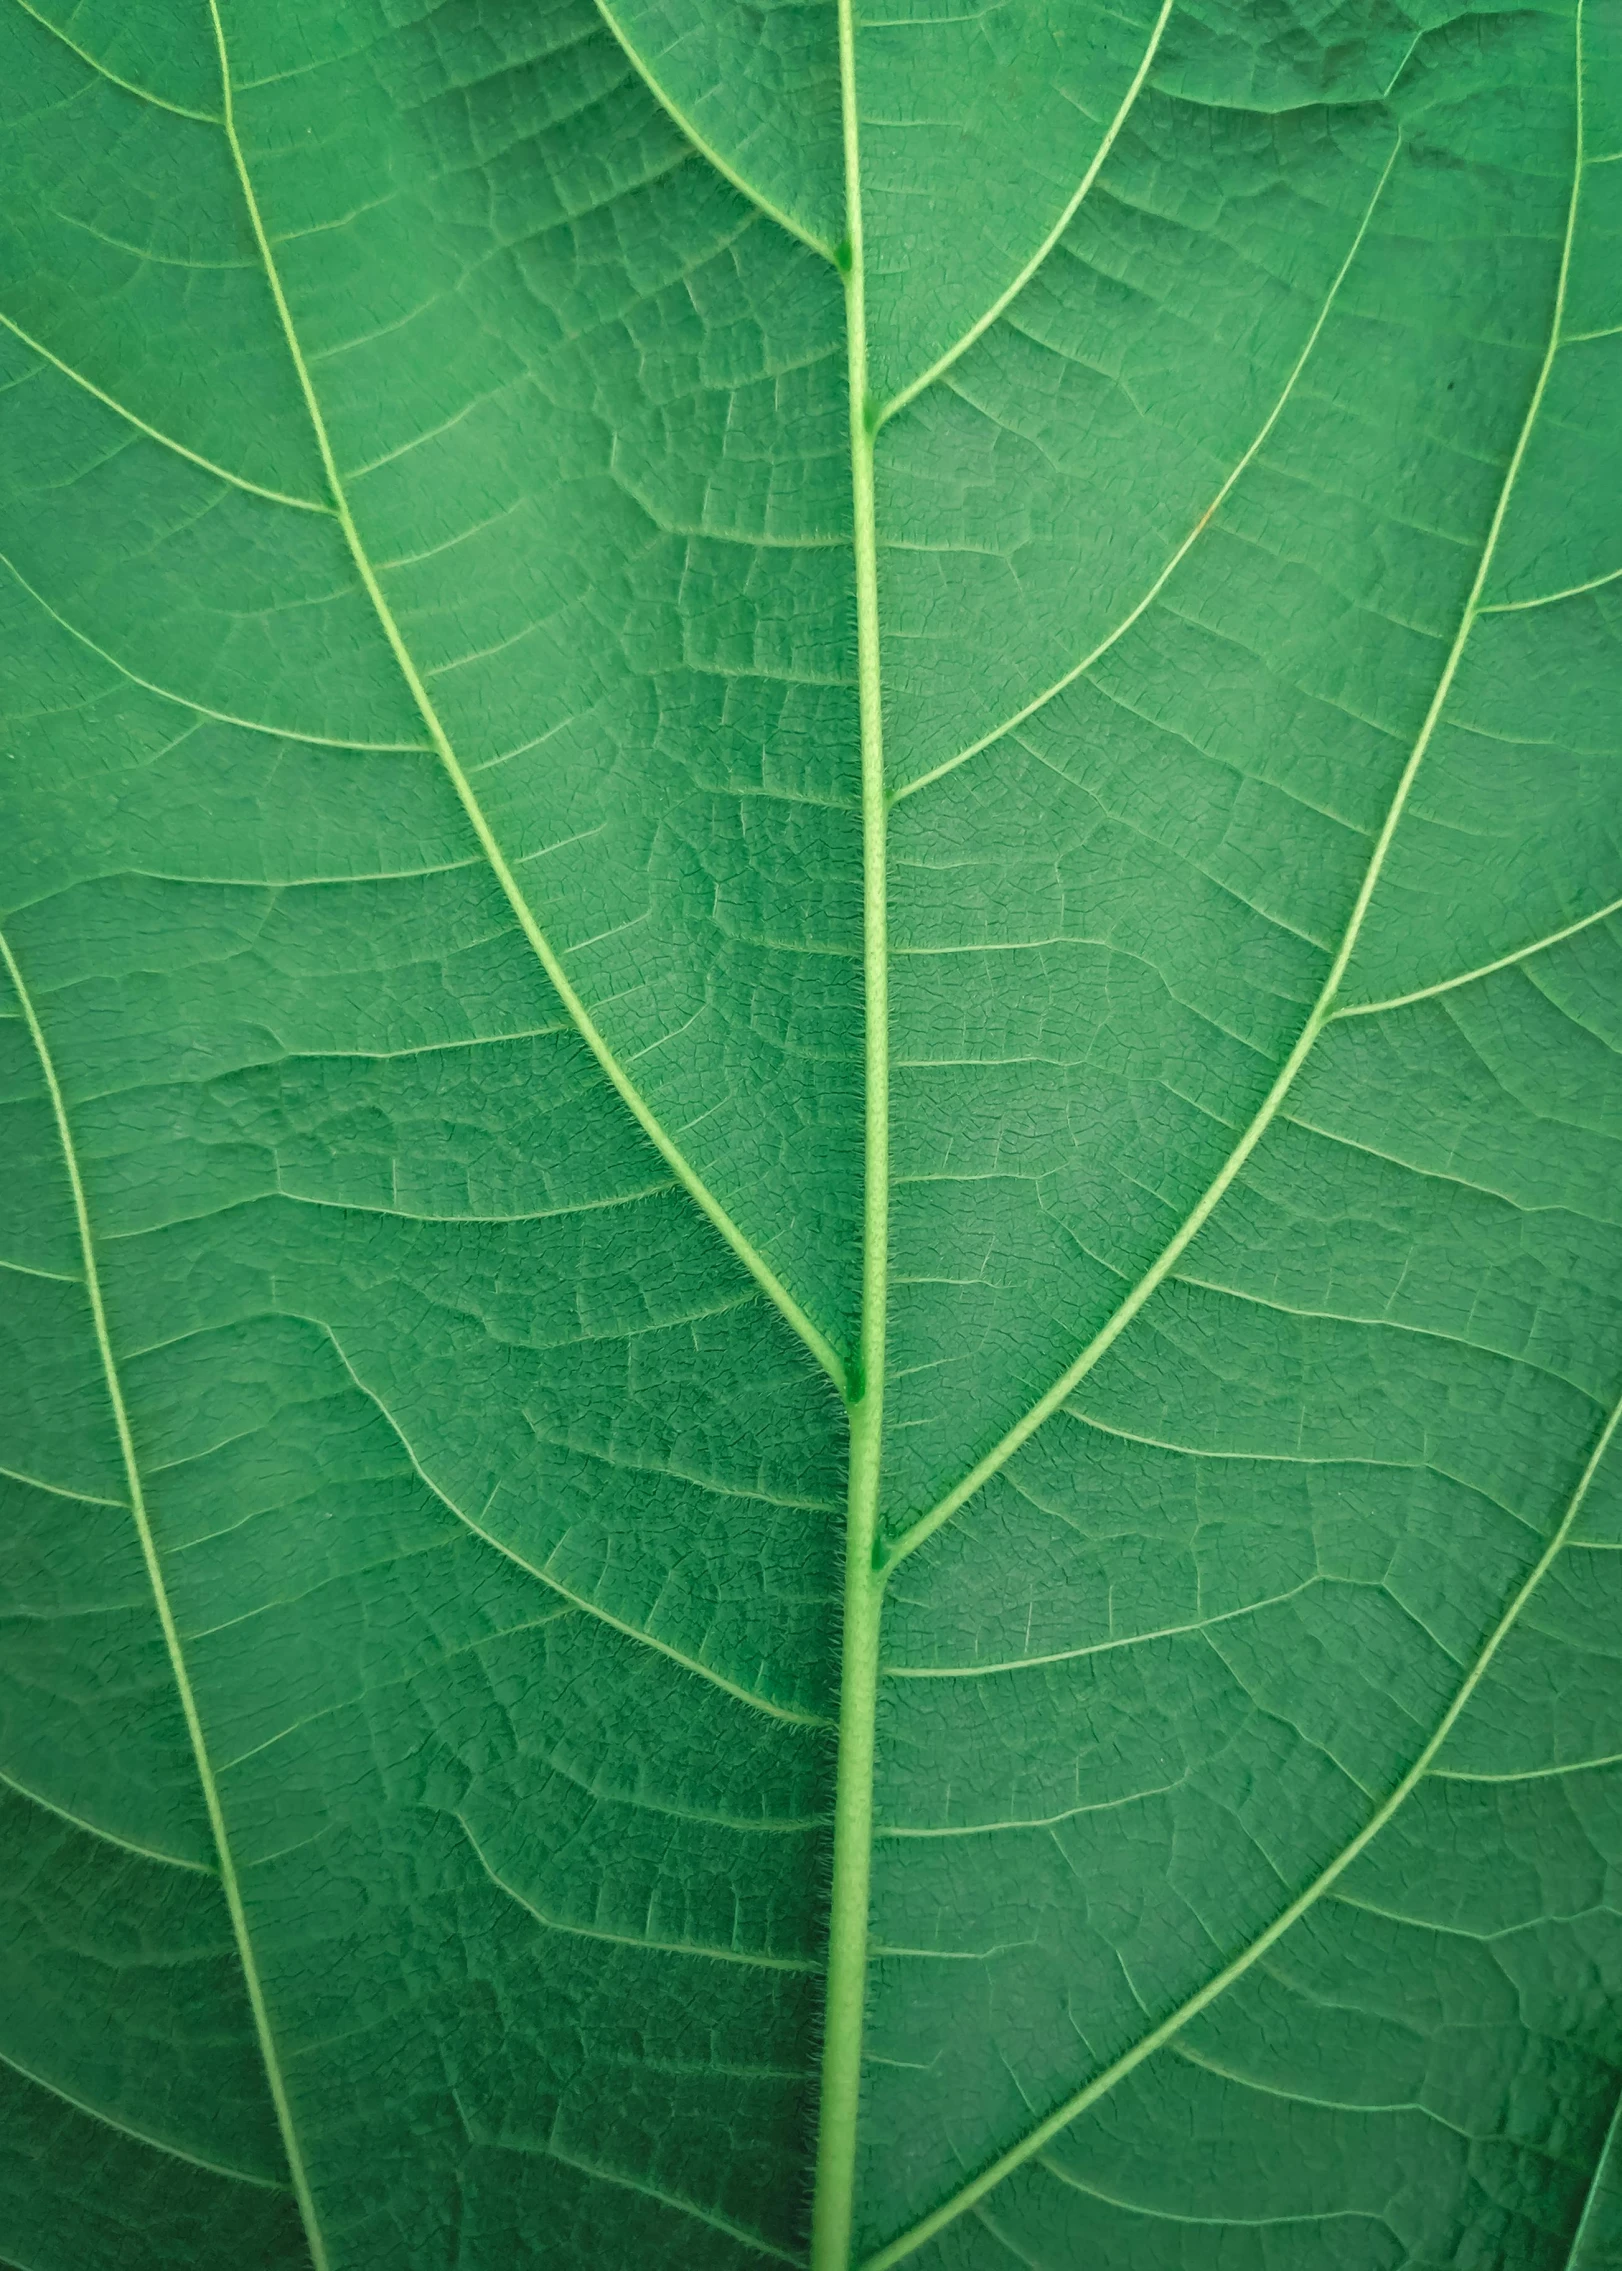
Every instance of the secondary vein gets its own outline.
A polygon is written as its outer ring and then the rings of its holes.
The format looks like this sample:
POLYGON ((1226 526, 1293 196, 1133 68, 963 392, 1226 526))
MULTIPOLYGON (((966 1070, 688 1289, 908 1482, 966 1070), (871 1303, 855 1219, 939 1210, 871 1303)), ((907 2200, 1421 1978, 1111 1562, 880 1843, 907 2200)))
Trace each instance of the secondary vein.
POLYGON ((1267 416, 1198 519, 1132 608, 1074 665, 995 727, 950 757, 892 790, 891 803, 898 803, 935 783, 1013 732, 1094 667, 1145 614, 1206 530, 1276 428, 1315 350, 1347 276, 1364 243, 1402 145, 1394 143, 1344 259, 1309 330, 1301 350, 1267 416))
POLYGON ((1065 232, 1109 157, 1148 76, 1176 0, 1164 0, 1138 67, 1078 186, 1042 241, 1010 282, 982 314, 932 365, 890 399, 876 415, 875 426, 882 425, 942 377, 991 327, 1031 281, 1065 232))
POLYGON ((791 216, 741 173, 708 141, 659 80, 650 64, 643 58, 606 0, 596 0, 599 15, 641 80, 693 149, 763 214, 824 259, 835 264, 835 250, 791 216))
POLYGON ((1380 1834, 1430 1769, 1524 1610, 1569 1539, 1595 1477, 1622 1420, 1622 1402, 1618 1402, 1601 1429, 1557 1527, 1487 1637, 1428 1740, 1403 1775, 1354 1836, 1244 1949, 1126 2052, 1054 2110, 940 2206, 866 2260, 860 2271, 890 2271, 1012 2174, 1234 1985, 1306 1914, 1380 1834))
POLYGON ((247 213, 303 397, 337 514, 354 565, 431 741, 493 873, 527 941, 586 1044, 620 1098, 696 1204, 844 1395, 848 1385, 843 1359, 711 1191, 663 1127, 598 1028, 524 895, 445 729, 394 616, 356 524, 264 222, 235 121, 233 85, 218 0, 208 0, 221 62, 225 128, 247 213))
POLYGON ((1273 1121, 1324 1028, 1332 1021, 1339 991, 1417 777, 1447 703, 1474 625, 1483 611, 1482 599, 1510 504, 1560 346, 1584 167, 1582 91, 1581 0, 1577 20, 1576 150, 1548 339, 1533 388, 1500 488, 1473 579, 1444 666, 1392 798, 1328 974, 1297 1039, 1264 1100, 1189 1214, 1135 1286, 1055 1383, 933 1507, 914 1521, 886 1550, 884 1565, 887 1572, 918 1548, 979 1491, 1066 1400, 1151 1298, 1226 1194, 1273 1121))
POLYGON ((366 1382, 329 1326, 312 1319, 311 1323, 323 1334, 355 1388, 372 1404, 395 1437, 420 1482, 473 1535, 576 1610, 672 1662, 767 1717, 790 1724, 822 1728, 831 1725, 825 1718, 753 1691, 641 1627, 612 1614, 595 1601, 565 1584, 542 1564, 526 1558, 458 1504, 429 1473, 398 1420, 376 1391, 366 1382))
POLYGON ((130 1509, 186 1727, 217 1855, 221 1881, 265 2073, 315 2271, 328 2271, 329 2264, 272 2027, 214 1769, 145 1499, 144 1485, 103 1299, 95 1241, 76 1146, 54 1060, 21 969, 6 937, 0 932, 0 956, 18 999, 47 1091, 70 1188, 95 1339, 126 1476, 130 1509))
POLYGON ((169 434, 152 425, 61 358, 7 315, 0 311, 0 324, 38 357, 142 434, 210 475, 246 493, 292 509, 328 514, 331 508, 316 500, 306 499, 253 482, 193 450, 169 434))
POLYGON ((1375 1001, 1337 1006, 1334 1014, 1337 1019, 1385 1014, 1456 990, 1528 960, 1602 922, 1622 910, 1622 897, 1559 929, 1484 964, 1398 996, 1375 1001))

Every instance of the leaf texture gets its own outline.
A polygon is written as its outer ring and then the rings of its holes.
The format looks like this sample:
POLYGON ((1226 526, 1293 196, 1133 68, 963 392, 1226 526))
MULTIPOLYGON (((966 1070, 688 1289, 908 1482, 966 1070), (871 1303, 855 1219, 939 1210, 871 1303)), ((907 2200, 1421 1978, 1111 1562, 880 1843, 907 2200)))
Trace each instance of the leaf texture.
POLYGON ((9 162, 0 196, 0 611, 5 629, 3 1650, 0 1654, 0 2258, 24 2271, 754 2271, 778 2261, 826 2271, 1602 2271, 1622 2259, 1622 1478, 1620 1357, 1622 17, 1615 0, 1431 8, 1422 0, 1010 0, 994 11, 788 0, 3 0, 9 162))

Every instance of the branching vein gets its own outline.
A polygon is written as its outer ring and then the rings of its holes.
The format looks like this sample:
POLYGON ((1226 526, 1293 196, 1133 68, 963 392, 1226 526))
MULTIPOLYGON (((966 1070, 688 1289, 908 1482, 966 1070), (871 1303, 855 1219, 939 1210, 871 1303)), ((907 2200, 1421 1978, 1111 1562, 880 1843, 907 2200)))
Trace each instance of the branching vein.
POLYGON ((254 496, 294 509, 330 514, 331 508, 320 501, 303 498, 258 484, 187 447, 173 436, 153 426, 60 357, 1 311, 0 326, 11 332, 30 351, 130 425, 134 429, 210 475, 254 496))
POLYGON ((1069 226, 1110 155, 1148 77, 1176 0, 1163 0, 1140 61, 1122 99, 1076 189, 1039 245, 1005 288, 982 314, 937 360, 887 402, 877 414, 875 424, 880 426, 932 386, 985 334, 1033 279, 1069 226))
POLYGON ((1041 2150, 1243 1977, 1318 1901, 1373 1842, 1428 1773, 1500 1651, 1567 1542, 1622 1417, 1620 1402, 1601 1428, 1557 1527, 1492 1629, 1431 1734, 1401 1779, 1371 1812, 1359 1831, 1249 1944, 1123 2054, 1037 2124, 945 2202, 867 2260, 861 2271, 890 2271, 1041 2150))
POLYGON ((1474 577, 1435 689, 1387 810, 1339 944, 1318 997, 1265 1099, 1173 1237, 1065 1372, 937 1504, 914 1521, 890 1546, 885 1566, 893 1568, 955 1514, 1058 1409, 1115 1342, 1167 1277, 1230 1189, 1272 1123, 1334 1011, 1338 995, 1415 782, 1445 709, 1476 620, 1511 500, 1544 399, 1560 343, 1584 169, 1579 41, 1576 153, 1547 344, 1493 510, 1474 577))
POLYGON ((595 0, 602 19, 642 81, 694 150, 763 214, 830 263, 835 261, 834 250, 767 196, 757 185, 749 181, 709 142, 668 91, 635 46, 608 0, 595 0))
POLYGON ((1157 599, 1265 445, 1280 420, 1314 352, 1347 277, 1362 248, 1402 145, 1398 142, 1390 152, 1348 250, 1278 396, 1256 434, 1200 516, 1136 603, 1093 648, 1069 669, 1002 722, 951 757, 892 791, 892 802, 898 802, 941 779, 1016 730, 1090 670, 1126 635, 1157 599))
POLYGON ((339 521, 358 574, 431 741, 494 874, 536 958, 613 1088, 690 1196, 842 1392, 847 1388, 844 1361, 677 1147, 623 1067, 578 994, 518 882, 445 729, 393 614, 355 520, 263 218, 236 125, 229 58, 217 0, 208 0, 221 62, 225 126, 246 209, 305 403, 339 521))

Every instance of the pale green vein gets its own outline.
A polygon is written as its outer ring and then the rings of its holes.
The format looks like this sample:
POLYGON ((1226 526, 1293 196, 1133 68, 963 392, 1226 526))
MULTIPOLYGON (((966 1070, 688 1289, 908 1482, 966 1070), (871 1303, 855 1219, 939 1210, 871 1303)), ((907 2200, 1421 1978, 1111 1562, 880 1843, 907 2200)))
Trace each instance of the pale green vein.
POLYGON ((887 1571, 920 1546, 982 1488, 1063 1403, 1112 1346, 1167 1277, 1232 1186, 1274 1120, 1322 1031, 1333 1017, 1335 1002, 1417 777, 1446 706, 1476 620, 1514 490, 1540 411, 1558 350, 1575 237, 1583 171, 1583 114, 1581 76, 1581 0, 1577 23, 1576 153, 1546 349, 1500 486, 1474 577, 1438 681, 1389 805, 1337 949, 1317 999, 1266 1097, 1204 1192, 1148 1270, 1061 1376, 939 1502, 919 1517, 888 1547, 885 1564, 887 1571))
POLYGON ((1397 1317, 1341 1312, 1292 1304, 1213 1279, 1183 1271, 1176 1279, 1178 1284, 1291 1319, 1347 1326, 1361 1331, 1399 1333, 1436 1342, 1440 1345, 1521 1367, 1544 1380, 1569 1388, 1587 1402, 1599 1401, 1568 1374, 1538 1363, 1525 1352, 1473 1340, 1461 1334, 1412 1323, 1397 1317))
MULTIPOLYGON (((1600 2203, 1608 2191, 1612 2157, 1622 2142, 1622 2091, 1619 2091, 1615 2107, 1600 2146, 1592 2178, 1586 2192, 1563 2271, 1581 2271, 1589 2233, 1600 2203)), ((1593 2271, 1604 2271, 1597 2259, 1593 2271)))
MULTIPOLYGON (((1197 2217, 1137 2202, 1122 2194, 1110 2194, 1043 2159, 1038 2162, 1044 2173, 1064 2186, 1091 2198, 1158 2222, 1212 2231, 1289 2229, 1343 2221, 1373 2225, 1389 2231, 1383 2219, 1362 2210, 1346 2209, 1267 2217, 1221 2216, 1197 2217)), ((1401 2108, 1383 2108, 1378 2110, 1413 2110, 1428 2114, 1428 2110, 1406 2101, 1401 2108)), ((1206 2068, 1253 2088, 1240 2076, 1226 2075, 1224 2069, 1206 2068)), ((1327 2101, 1293 2098, 1288 2102, 1319 2104, 1327 2101)), ((1336 2109, 1359 2112, 1378 2109, 1361 2106, 1336 2109)))
POLYGON ((602 1034, 541 927, 504 854, 440 718, 388 602, 354 518, 236 128, 228 51, 217 0, 208 0, 221 62, 225 128, 245 205, 324 468, 336 512, 358 574, 433 745, 488 862, 536 958, 613 1088, 688 1194, 844 1395, 848 1381, 841 1357, 711 1191, 663 1127, 602 1034))
POLYGON ((1622 897, 1562 928, 1480 966, 1401 995, 1372 1002, 1338 1005, 1333 1017, 1342 1018, 1384 1014, 1451 992, 1530 959, 1550 948, 1597 925, 1622 910, 1622 897))
POLYGON ((1400 141, 1393 146, 1341 264, 1279 394, 1257 432, 1196 521, 1137 602, 1094 647, 1074 665, 1005 720, 948 759, 891 791, 894 804, 939 780, 1015 731, 1095 666, 1118 643, 1154 603, 1260 453, 1282 417, 1317 346, 1344 283, 1364 243, 1401 148, 1400 141))
MULTIPOLYGON (((369 1214, 404 1222, 498 1225, 527 1224, 563 1220, 632 1206, 677 1188, 673 1182, 663 1179, 631 1192, 565 1206, 500 1214, 462 1213, 435 1213, 350 1198, 325 1198, 289 1187, 285 1179, 278 1179, 275 1194, 295 1205, 346 1214, 369 1214)), ((344 1062, 344 1052, 332 1052, 331 1061, 344 1062)), ((147 1235, 146 1226, 133 1235, 147 1235)))
POLYGON ((48 1270, 8 1258, 0 1259, 0 1270, 44 1282, 76 1285, 81 1282, 77 1275, 48 1270))
POLYGON ((145 436, 206 473, 252 495, 280 505, 331 516, 331 507, 317 500, 305 499, 258 484, 187 447, 169 434, 153 426, 62 359, 1 311, 0 324, 38 357, 145 436))
POLYGON ((892 1570, 951 1518, 1063 1404, 1163 1283, 1239 1174, 1270 1125, 1327 1020, 1321 997, 1263 1102, 1207 1189, 1159 1256, 1067 1370, 943 1498, 891 1542, 886 1552, 885 1569, 892 1570))
POLYGON ((673 2209, 775 2261, 798 2265, 800 2259, 781 2249, 748 2228, 643 2179, 610 2169, 572 2154, 550 2140, 541 2148, 548 2157, 586 2177, 625 2189, 673 2209))
MULTIPOLYGON (((1227 2064, 1192 2043, 1180 2040, 1171 2054, 1181 2062, 1231 2083, 1249 2095, 1271 2098, 1286 2105, 1301 2105, 1344 2114, 1413 2112, 1425 2121, 1472 2143, 1485 2142, 1487 2137, 1412 2097, 1385 2099, 1344 2099, 1300 2087, 1285 2087, 1245 2071, 1242 2066, 1227 2064)), ((1521 2149, 1551 2161, 1557 2156, 1526 2139, 1521 2149)))
POLYGON ((218 114, 198 111, 170 101, 146 87, 118 75, 26 0, 17 0, 17 6, 105 81, 145 103, 179 117, 214 126, 221 124, 218 114))
POLYGON ((259 2189, 285 2192, 288 2188, 273 2179, 210 2159, 110 2113, 45 2076, 1 2049, 0 2062, 31 2084, 109 2130, 205 2172, 259 2189))
POLYGON ((974 1679, 1067 1663, 1144 1646, 1157 1641, 1196 1634, 1261 1613, 1265 1609, 1289 1602, 1328 1580, 1316 1573, 1297 1585, 1230 1610, 1071 1648, 1015 1659, 1003 1659, 978 1664, 910 1666, 881 1664, 882 1677, 893 1679, 974 1679))
POLYGON ((313 734, 298 728, 251 719, 209 707, 192 698, 142 677, 64 616, 32 585, 8 556, 0 553, 0 562, 19 586, 52 621, 129 683, 197 716, 275 738, 312 746, 372 753, 430 753, 428 744, 360 742, 313 734))
MULTIPOLYGON (((787 1836, 826 1831, 830 1817, 824 1814, 791 1817, 733 1814, 681 1805, 579 1774, 556 1752, 547 1756, 548 1771, 556 1774, 596 1802, 625 1807, 665 1819, 718 1828, 744 1836, 787 1836)), ((550 1613, 542 1622, 550 1622, 572 1613, 565 1608, 550 1613)))
MULTIPOLYGON (((1093 1800, 1066 1807, 1054 1813, 1035 1817, 1009 1817, 955 1824, 905 1824, 885 1822, 876 1826, 874 1835, 880 1839, 934 1841, 1050 1829, 1092 1815, 1123 1811, 1181 1788, 1184 1776, 1167 1783, 1148 1785, 1111 1798, 1093 1800)), ((976 1960, 958 1951, 899 1949, 891 1946, 873 1953, 941 1956, 943 1960, 976 1960)))
POLYGON ((1394 1923, 1406 1929, 1437 1938, 1454 1939, 1476 1946, 1492 1946, 1551 1923, 1571 1924, 1596 1914, 1592 1904, 1572 1912, 1521 1919, 1494 1929, 1477 1929, 1458 1922, 1445 1922, 1435 1915, 1410 1913, 1381 1902, 1356 1897, 1342 1891, 1333 1891, 1326 1897, 1337 1906, 1394 1923))
POLYGON ((1005 288, 969 329, 923 372, 888 401, 876 414, 875 427, 886 422, 936 382, 984 335, 1028 285, 1067 230, 1115 146, 1152 67, 1176 0, 1164 0, 1136 71, 1079 184, 1039 245, 1005 288))
POLYGON ((224 1814, 200 1714, 144 1495, 143 1481, 104 1304, 89 1208, 63 1092, 50 1048, 12 948, 0 932, 0 956, 22 1009, 49 1097, 71 1193, 82 1256, 85 1285, 104 1381, 124 1464, 131 1511, 191 1746, 218 1858, 219 1871, 266 2077, 315 2271, 329 2271, 329 2262, 307 2175, 263 1989, 224 1814))
POLYGON ((835 250, 765 195, 722 156, 663 86, 650 65, 643 58, 606 0, 595 0, 600 16, 635 72, 696 153, 764 215, 831 264, 836 262, 835 250))
POLYGON ((1519 612, 1541 608, 1602 588, 1622 578, 1622 568, 1617 568, 1574 585, 1546 594, 1540 594, 1523 600, 1497 602, 1483 607, 1480 612, 1484 614, 1519 612))
POLYGON ((526 1558, 463 1509, 430 1475, 394 1414, 358 1372, 330 1327, 318 1320, 308 1320, 326 1337, 349 1379, 385 1421, 422 1485, 472 1534, 574 1608, 663 1657, 766 1716, 795 1725, 825 1728, 829 1723, 820 1716, 774 1700, 749 1689, 642 1628, 617 1617, 586 1596, 575 1592, 543 1565, 526 1558))
MULTIPOLYGON (((1622 1753, 1614 1753, 1547 1767, 1500 1773, 1478 1773, 1456 1770, 1432 1769, 1432 1780, 1505 1785, 1560 1778, 1605 1769, 1622 1763, 1622 1753)), ((1584 1541, 1572 1541, 1572 1550, 1579 1550, 1584 1541)))
POLYGON ((73 1829, 142 1859, 212 1877, 218 1874, 205 1863, 143 1844, 76 1813, 0 1769, 0 1784, 30 1804, 57 1817, 73 1829))
POLYGON ((1423 1780, 1569 1536, 1622 1417, 1620 1402, 1600 1431, 1560 1521, 1541 1554, 1510 1599, 1432 1733, 1412 1764, 1351 1840, 1250 1943, 1120 2057, 1073 2094, 937 2208, 866 2260, 861 2271, 887 2271, 917 2250, 1042 2149, 1243 1977, 1316 1903, 1372 1843, 1423 1780))
POLYGON ((820 1968, 812 1961, 702 1943, 669 1941, 560 1918, 545 1911, 509 1883, 492 1864, 465 1818, 456 1816, 468 1844, 492 1884, 546 1931, 627 1948, 638 1952, 695 1958, 750 1968, 810 1976, 820 1968))
POLYGON ((810 2247, 811 2271, 848 2271, 854 2215, 868 1965, 878 1676, 883 1577, 878 1567, 889 1283, 890 1073, 887 829, 875 492, 874 409, 869 389, 865 256, 854 0, 838 0, 837 12, 846 221, 844 283, 853 552, 855 570, 863 887, 864 1137, 860 1349, 850 1413, 832 1865, 810 2247))
POLYGON ((26 1486, 75 1503, 108 1507, 128 1512, 126 1501, 109 1499, 53 1482, 18 1469, 0 1466, 0 1476, 26 1486))

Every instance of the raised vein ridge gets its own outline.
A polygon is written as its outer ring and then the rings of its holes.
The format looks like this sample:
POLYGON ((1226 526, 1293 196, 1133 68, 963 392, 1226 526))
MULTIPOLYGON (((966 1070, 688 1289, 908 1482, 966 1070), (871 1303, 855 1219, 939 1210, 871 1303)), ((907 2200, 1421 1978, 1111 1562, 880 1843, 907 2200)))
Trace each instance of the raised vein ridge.
POLYGON ((875 428, 903 409, 937 381, 984 335, 1032 280, 1063 235, 1102 170, 1145 84, 1176 0, 1164 0, 1137 69, 1078 186, 1041 242, 1010 282, 974 323, 930 366, 883 405, 875 416, 875 428))
POLYGON ((315 2271, 329 2271, 329 2263, 267 2007, 215 1773, 145 1499, 143 1479, 106 1316, 93 1231, 76 1148, 54 1060, 21 969, 7 939, 0 932, 0 956, 18 998, 49 1097, 72 1198, 97 1349, 126 1474, 130 1508, 188 1734, 218 1858, 219 1872, 273 2106, 315 2271))
POLYGON ((1038 2152, 1246 1974, 1322 1896, 1377 1837, 1426 1774, 1503 1645, 1569 1538, 1593 1481, 1622 1421, 1622 1403, 1618 1403, 1603 1425, 1561 1519, 1539 1557, 1510 1600, 1413 1764, 1352 1838, 1262 1932, 1135 2045, 1034 2126, 1022 2138, 917 2224, 866 2259, 860 2271, 891 2271, 1038 2152))
POLYGON ((892 1569, 956 1513, 1059 1408, 1163 1283, 1228 1191, 1277 1114, 1325 1026, 1333 1020, 1337 997, 1415 782, 1444 711, 1474 625, 1483 611, 1481 601, 1511 500, 1559 350, 1585 162, 1583 139, 1581 5, 1579 0, 1576 21, 1576 152, 1551 320, 1545 351, 1495 504, 1472 583, 1433 695, 1390 803, 1329 971, 1296 1041, 1263 1102, 1199 1199, 1157 1258, 1064 1373, 936 1505, 915 1520, 887 1549, 885 1567, 892 1569))
POLYGON ((835 249, 801 224, 726 160, 704 136, 669 92, 637 48, 607 0, 595 0, 600 16, 629 62, 672 122, 700 156, 764 215, 830 263, 839 265, 835 249))
POLYGON ((208 0, 221 62, 225 128, 248 216, 304 399, 338 518, 358 574, 431 741, 492 870, 526 938, 580 1034, 620 1098, 690 1196, 844 1395, 847 1385, 844 1360, 710 1190, 664 1128, 608 1044, 570 980, 510 867, 440 718, 392 612, 355 521, 264 223, 235 121, 233 86, 218 0, 208 0))

